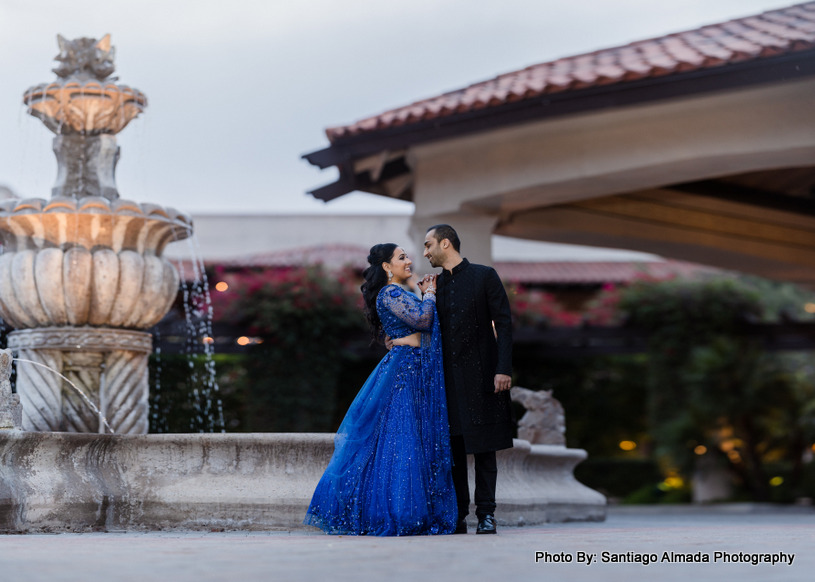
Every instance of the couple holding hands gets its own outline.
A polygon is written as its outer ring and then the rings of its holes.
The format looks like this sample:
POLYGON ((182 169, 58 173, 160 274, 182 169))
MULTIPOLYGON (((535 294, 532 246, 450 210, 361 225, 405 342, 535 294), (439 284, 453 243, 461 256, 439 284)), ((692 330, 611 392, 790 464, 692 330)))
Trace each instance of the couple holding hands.
POLYGON ((469 263, 461 254, 459 236, 448 224, 428 228, 423 250, 432 267, 442 267, 440 275, 427 275, 419 284, 421 299, 408 285, 413 265, 403 249, 392 243, 375 245, 370 252, 362 286, 365 313, 375 338, 391 347, 360 389, 336 434, 334 454, 315 491, 304 522, 332 534, 365 535, 416 535, 466 533, 470 501, 466 454, 474 454, 477 534, 495 534, 496 451, 512 447, 515 426, 510 404, 512 337, 509 303, 501 281, 493 268, 469 263))

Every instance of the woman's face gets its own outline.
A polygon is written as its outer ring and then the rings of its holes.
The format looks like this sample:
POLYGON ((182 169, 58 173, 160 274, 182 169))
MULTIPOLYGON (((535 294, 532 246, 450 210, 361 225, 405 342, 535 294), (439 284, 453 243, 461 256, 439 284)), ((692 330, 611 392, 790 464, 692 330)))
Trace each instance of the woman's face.
POLYGON ((412 276, 411 261, 402 247, 397 247, 394 252, 389 262, 383 264, 384 271, 393 273, 392 282, 404 284, 412 276))

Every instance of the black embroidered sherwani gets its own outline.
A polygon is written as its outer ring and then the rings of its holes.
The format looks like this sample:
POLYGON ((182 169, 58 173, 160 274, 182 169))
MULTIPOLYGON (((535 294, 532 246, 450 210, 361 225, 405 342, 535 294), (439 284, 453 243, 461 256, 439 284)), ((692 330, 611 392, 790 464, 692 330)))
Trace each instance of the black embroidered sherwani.
POLYGON ((437 308, 441 325, 446 389, 454 466, 453 476, 459 501, 459 516, 467 515, 469 505, 469 493, 466 470, 466 453, 475 454, 476 476, 475 500, 479 519, 495 510, 495 451, 511 447, 516 428, 512 413, 509 390, 495 394, 494 378, 496 374, 511 375, 512 344, 511 315, 507 295, 494 268, 470 263, 465 259, 450 272, 443 270, 437 281, 437 308))

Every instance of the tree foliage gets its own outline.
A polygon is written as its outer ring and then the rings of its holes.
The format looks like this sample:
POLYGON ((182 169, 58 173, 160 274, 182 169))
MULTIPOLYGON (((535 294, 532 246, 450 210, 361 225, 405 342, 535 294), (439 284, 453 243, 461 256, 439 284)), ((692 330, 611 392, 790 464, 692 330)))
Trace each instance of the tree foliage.
MULTIPOLYGON (((792 356, 764 352, 756 340, 739 333, 745 322, 778 318, 778 306, 791 304, 787 297, 774 295, 770 286, 759 287, 753 282, 730 278, 715 278, 701 281, 681 280, 635 284, 623 292, 620 303, 628 324, 648 331, 650 335, 648 358, 648 416, 651 435, 656 445, 655 453, 668 470, 677 470, 687 477, 692 474, 697 456, 703 454, 713 455, 728 468, 753 499, 766 500, 771 498, 768 464, 780 460, 794 466, 799 465, 806 446, 815 436, 812 430, 813 374, 801 367, 792 356)), ((796 471, 792 471, 790 490, 796 489, 796 471)))
POLYGON ((345 349, 364 329, 356 281, 350 273, 344 271, 331 277, 320 267, 250 270, 218 274, 218 278, 229 283, 229 292, 220 294, 214 302, 216 318, 229 322, 252 338, 242 370, 233 370, 233 383, 239 385, 248 400, 242 430, 257 431, 327 431, 333 429, 340 387, 338 383, 345 349))

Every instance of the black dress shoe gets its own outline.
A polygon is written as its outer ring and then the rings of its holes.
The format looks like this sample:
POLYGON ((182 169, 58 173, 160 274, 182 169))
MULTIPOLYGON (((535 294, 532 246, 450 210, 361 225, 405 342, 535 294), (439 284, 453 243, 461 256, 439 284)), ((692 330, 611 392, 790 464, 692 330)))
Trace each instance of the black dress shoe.
POLYGON ((483 517, 479 522, 476 533, 479 534, 497 534, 495 519, 493 515, 489 514, 483 517))
POLYGON ((455 528, 454 534, 467 534, 467 524, 465 519, 460 519, 457 523, 456 530, 455 528))

